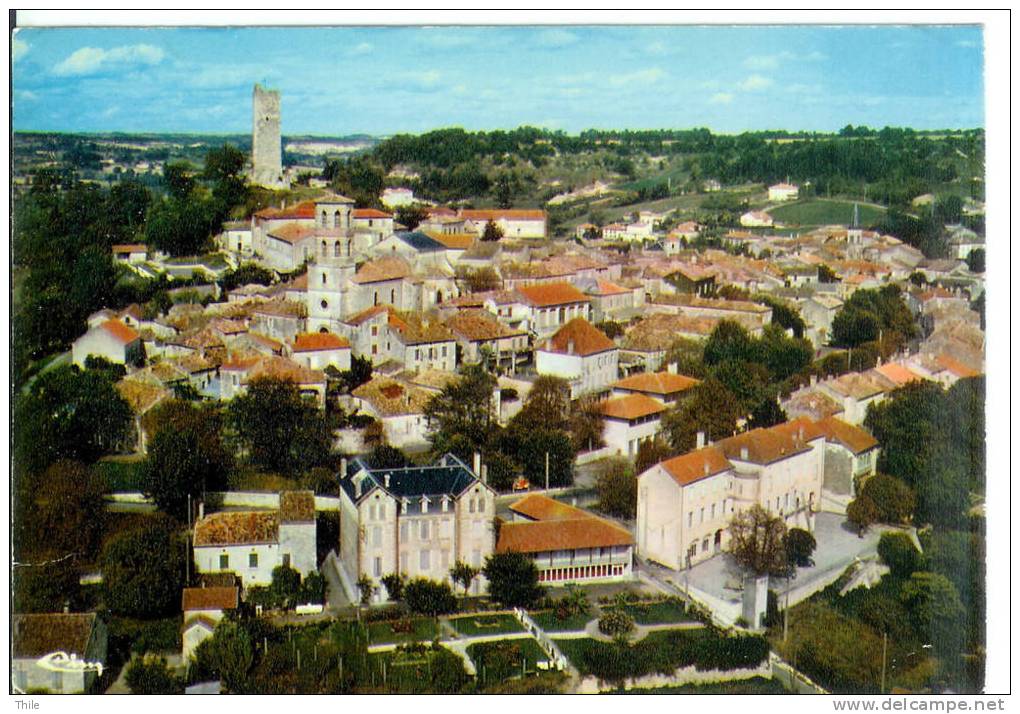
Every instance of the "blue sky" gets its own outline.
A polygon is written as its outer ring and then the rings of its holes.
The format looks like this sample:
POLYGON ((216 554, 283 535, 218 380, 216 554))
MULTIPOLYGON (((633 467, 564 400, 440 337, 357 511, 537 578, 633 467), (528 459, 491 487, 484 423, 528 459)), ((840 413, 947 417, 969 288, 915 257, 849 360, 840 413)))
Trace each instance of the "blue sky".
POLYGON ((705 126, 719 133, 771 128, 828 131, 848 125, 972 128, 984 125, 982 28, 973 26, 588 27, 584 26, 515 27, 197 28, 31 28, 19 30, 12 41, 15 130, 193 132, 228 133, 251 131, 251 84, 260 80, 282 91, 283 134, 322 134, 419 132, 450 125, 483 130, 527 124, 574 132, 587 128, 681 128, 705 126))

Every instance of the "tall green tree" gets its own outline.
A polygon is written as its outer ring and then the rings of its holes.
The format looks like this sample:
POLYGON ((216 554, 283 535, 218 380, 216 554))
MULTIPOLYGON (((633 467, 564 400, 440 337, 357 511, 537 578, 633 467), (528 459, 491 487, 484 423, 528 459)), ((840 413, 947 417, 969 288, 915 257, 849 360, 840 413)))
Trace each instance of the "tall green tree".
POLYGON ((157 617, 179 611, 181 589, 185 584, 185 558, 189 556, 185 540, 178 533, 172 521, 159 520, 116 535, 105 546, 102 557, 103 589, 103 601, 113 614, 143 618, 157 617))
POLYGON ((296 384, 285 380, 264 378, 251 381, 246 393, 234 398, 228 409, 228 418, 234 432, 246 451, 251 462, 264 469, 288 474, 299 473, 309 468, 327 464, 332 444, 332 433, 325 415, 311 402, 303 398, 296 384))
POLYGON ((746 414, 739 402, 722 383, 712 377, 705 380, 690 390, 692 394, 689 399, 668 410, 662 418, 662 429, 676 453, 682 453, 692 450, 696 445, 696 436, 699 431, 704 432, 709 440, 716 441, 733 435, 737 427, 737 421, 746 414))
POLYGON ((489 584, 489 596, 506 607, 531 607, 544 594, 544 589, 538 583, 538 570, 533 560, 525 554, 514 552, 496 553, 487 557, 482 571, 489 584))
POLYGON ((750 508, 736 514, 732 519, 729 526, 730 540, 729 550, 740 565, 755 575, 770 575, 784 577, 789 573, 789 563, 786 546, 787 529, 782 518, 771 514, 756 504, 750 508))
POLYGON ((598 498, 596 509, 611 516, 627 519, 632 519, 636 517, 637 500, 637 479, 635 475, 634 468, 626 458, 616 458, 604 464, 596 482, 596 491, 598 498))
POLYGON ((493 392, 496 387, 496 378, 479 365, 466 365, 462 368, 460 378, 450 383, 426 405, 425 412, 430 428, 429 437, 434 452, 438 454, 450 452, 462 459, 470 459, 474 452, 481 452, 497 426, 493 405, 493 392))

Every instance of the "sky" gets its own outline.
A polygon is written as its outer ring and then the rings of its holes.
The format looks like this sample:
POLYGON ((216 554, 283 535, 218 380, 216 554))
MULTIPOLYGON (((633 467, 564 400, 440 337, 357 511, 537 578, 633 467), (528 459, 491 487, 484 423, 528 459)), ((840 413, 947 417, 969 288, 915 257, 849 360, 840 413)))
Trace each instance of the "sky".
POLYGON ((979 25, 931 26, 560 26, 517 27, 27 28, 17 30, 12 42, 14 129, 18 131, 248 133, 251 129, 251 91, 255 81, 282 90, 282 133, 326 135, 416 133, 449 126, 486 130, 531 125, 575 133, 587 128, 627 129, 704 127, 725 133, 759 129, 834 131, 846 125, 907 126, 919 129, 972 128, 984 126, 983 36, 979 25))

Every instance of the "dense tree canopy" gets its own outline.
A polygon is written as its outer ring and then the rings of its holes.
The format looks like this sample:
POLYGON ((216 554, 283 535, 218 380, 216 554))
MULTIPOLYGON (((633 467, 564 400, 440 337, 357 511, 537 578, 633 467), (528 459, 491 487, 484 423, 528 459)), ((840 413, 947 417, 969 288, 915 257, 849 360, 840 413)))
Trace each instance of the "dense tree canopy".
POLYGON ((858 290, 846 301, 833 320, 831 342, 835 346, 856 348, 863 343, 877 341, 882 333, 896 333, 903 341, 917 336, 918 328, 908 307, 902 298, 900 290, 896 285, 888 285, 879 289, 871 290, 858 290))
POLYGON ((538 570, 533 560, 525 554, 514 552, 492 554, 487 558, 482 571, 489 584, 489 594, 492 599, 507 607, 530 607, 543 595, 544 589, 538 583, 538 570))
POLYGON ((481 452, 491 437, 491 430, 496 424, 493 406, 493 392, 496 387, 496 379, 480 365, 466 365, 462 370, 460 378, 450 383, 427 404, 425 414, 430 426, 429 438, 436 454, 453 453, 462 459, 471 460, 473 452, 481 452))
POLYGON ((598 498, 596 509, 609 515, 625 519, 632 519, 636 517, 637 499, 637 480, 634 467, 623 457, 610 460, 603 465, 596 482, 596 491, 598 498))
POLYGON ((185 558, 189 556, 184 539, 178 535, 172 522, 158 520, 152 523, 118 534, 105 545, 102 558, 103 588, 104 603, 114 614, 140 618, 156 617, 179 611, 181 590, 185 583, 185 558))
POLYGON ((786 576, 789 571, 786 543, 787 529, 782 518, 771 514, 756 504, 749 509, 737 513, 732 519, 729 526, 730 540, 729 550, 739 564, 755 575, 763 575, 786 576))
POLYGON ((740 403, 721 382, 710 377, 691 389, 691 397, 665 412, 662 421, 662 428, 674 450, 679 454, 695 448, 697 432, 704 432, 709 440, 716 441, 733 435, 737 427, 737 421, 746 414, 740 403))
POLYGON ((247 392, 233 399, 229 406, 228 417, 237 439, 243 446, 251 462, 261 468, 288 474, 299 473, 309 468, 327 463, 332 445, 332 433, 325 415, 311 402, 302 397, 297 386, 291 382, 272 379, 256 379, 249 383, 247 392))

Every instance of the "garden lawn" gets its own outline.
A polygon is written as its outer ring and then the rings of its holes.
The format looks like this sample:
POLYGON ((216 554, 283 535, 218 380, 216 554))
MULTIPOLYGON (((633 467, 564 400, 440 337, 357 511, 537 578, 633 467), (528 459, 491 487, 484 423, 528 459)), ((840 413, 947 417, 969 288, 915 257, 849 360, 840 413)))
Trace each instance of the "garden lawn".
POLYGON ((689 623, 697 622, 696 618, 687 615, 683 604, 675 601, 661 601, 652 603, 627 605, 624 609, 638 624, 646 624, 689 623))
POLYGON ((598 616, 593 611, 583 615, 574 615, 562 620, 557 617, 554 610, 548 610, 535 613, 529 613, 538 626, 542 629, 548 632, 568 632, 583 631, 587 623, 598 616))
POLYGON ((536 662, 547 661, 548 657, 533 637, 493 642, 479 643, 467 647, 467 652, 477 669, 479 687, 502 681, 528 673, 538 672, 536 662))
POLYGON ((432 618, 415 618, 411 620, 412 632, 395 632, 393 627, 398 621, 387 621, 375 622, 367 624, 370 644, 406 643, 411 642, 428 642, 433 640, 437 631, 437 621, 432 618))
MULTIPOLYGON (((823 225, 836 224, 847 225, 852 221, 854 201, 822 199, 811 199, 777 206, 769 211, 775 220, 786 224, 807 225, 823 225)), ((885 209, 858 203, 858 210, 860 225, 869 226, 881 221, 885 214, 885 209)))
POLYGON ((526 631, 514 615, 500 614, 498 615, 457 617, 449 620, 450 624, 462 635, 469 636, 490 635, 522 632, 526 631))

